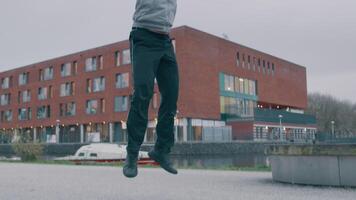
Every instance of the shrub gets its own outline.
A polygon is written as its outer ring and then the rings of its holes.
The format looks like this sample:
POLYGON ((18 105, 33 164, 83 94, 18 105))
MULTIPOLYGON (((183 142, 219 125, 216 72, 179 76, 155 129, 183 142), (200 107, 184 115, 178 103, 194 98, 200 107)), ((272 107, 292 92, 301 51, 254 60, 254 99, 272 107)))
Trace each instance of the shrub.
POLYGON ((12 144, 12 148, 14 151, 16 155, 20 157, 22 161, 26 162, 27 161, 34 161, 39 159, 43 152, 43 145, 39 144, 32 144, 20 142, 16 142, 12 144))

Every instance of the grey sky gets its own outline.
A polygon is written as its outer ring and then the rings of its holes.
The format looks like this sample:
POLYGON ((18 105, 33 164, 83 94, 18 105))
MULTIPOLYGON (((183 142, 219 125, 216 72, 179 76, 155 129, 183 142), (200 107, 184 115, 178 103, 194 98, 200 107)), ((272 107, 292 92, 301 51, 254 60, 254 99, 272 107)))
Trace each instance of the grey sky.
MULTIPOLYGON (((309 92, 317 91, 334 95, 340 99, 344 99, 356 102, 356 0, 350 0, 217 0, 178 0, 179 7, 175 26, 188 25, 219 36, 226 33, 231 40, 291 61, 307 67, 308 73, 308 88, 309 92)), ((6 70, 98 46, 127 39, 132 21, 131 21, 135 0, 0 0, 0 71, 6 70)))

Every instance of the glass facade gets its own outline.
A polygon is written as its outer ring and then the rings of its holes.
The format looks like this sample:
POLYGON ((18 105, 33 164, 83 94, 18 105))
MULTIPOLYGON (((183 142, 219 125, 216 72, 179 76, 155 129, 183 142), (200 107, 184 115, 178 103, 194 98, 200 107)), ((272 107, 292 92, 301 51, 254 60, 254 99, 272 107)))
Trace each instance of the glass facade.
POLYGON ((221 92, 220 101, 220 110, 222 114, 227 114, 240 117, 253 117, 254 109, 257 105, 257 100, 256 81, 234 76, 221 73, 220 76, 220 94, 221 92))

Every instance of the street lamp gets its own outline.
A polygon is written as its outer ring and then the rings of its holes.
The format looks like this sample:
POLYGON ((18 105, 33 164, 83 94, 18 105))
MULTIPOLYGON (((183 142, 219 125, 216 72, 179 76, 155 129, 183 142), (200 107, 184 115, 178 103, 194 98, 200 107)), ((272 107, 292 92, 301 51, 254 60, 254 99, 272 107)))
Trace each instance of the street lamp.
POLYGON ((280 127, 279 131, 280 129, 279 133, 279 137, 281 141, 282 139, 282 121, 283 115, 278 115, 280 126, 280 127))
POLYGON ((332 130, 332 137, 334 137, 335 127, 334 129, 335 123, 335 121, 331 121, 332 128, 331 126, 332 130))

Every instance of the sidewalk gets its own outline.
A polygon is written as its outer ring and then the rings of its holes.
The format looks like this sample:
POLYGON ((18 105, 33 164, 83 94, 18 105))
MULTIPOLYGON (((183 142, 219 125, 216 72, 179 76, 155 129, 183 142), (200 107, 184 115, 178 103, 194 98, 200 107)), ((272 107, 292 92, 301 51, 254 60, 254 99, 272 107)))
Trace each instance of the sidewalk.
POLYGON ((34 199, 39 200, 95 200, 99 199, 112 200, 139 200, 143 199, 166 200, 237 200, 241 199, 266 200, 332 200, 336 199, 345 200, 349 199, 354 200, 356 196, 356 189, 350 189, 321 187, 301 186, 284 184, 272 182, 271 173, 255 172, 218 171, 198 170, 180 170, 177 176, 167 174, 160 169, 156 169, 140 168, 138 177, 134 179, 128 179, 123 176, 121 168, 110 167, 56 165, 21 164, 4 163, 0 163, 0 200, 30 200, 34 199))

